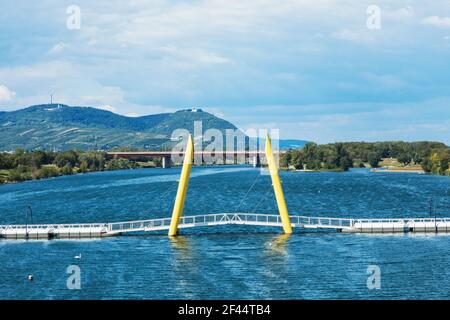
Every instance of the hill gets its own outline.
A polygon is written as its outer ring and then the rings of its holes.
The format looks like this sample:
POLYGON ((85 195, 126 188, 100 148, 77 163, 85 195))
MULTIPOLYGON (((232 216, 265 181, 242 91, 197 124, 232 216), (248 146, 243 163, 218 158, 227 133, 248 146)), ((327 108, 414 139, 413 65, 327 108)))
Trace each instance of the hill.
POLYGON ((27 108, 9 112, 0 112, 0 150, 14 150, 19 147, 28 150, 44 149, 49 150, 67 150, 71 149, 90 150, 102 149, 106 150, 116 147, 126 147, 140 149, 157 149, 167 147, 171 143, 170 138, 173 131, 179 128, 184 128, 193 133, 194 121, 202 121, 203 131, 212 128, 221 130, 225 134, 226 129, 238 129, 233 124, 201 110, 190 109, 169 113, 158 114, 139 117, 128 117, 116 114, 109 111, 88 107, 75 107, 59 104, 34 105, 27 108))

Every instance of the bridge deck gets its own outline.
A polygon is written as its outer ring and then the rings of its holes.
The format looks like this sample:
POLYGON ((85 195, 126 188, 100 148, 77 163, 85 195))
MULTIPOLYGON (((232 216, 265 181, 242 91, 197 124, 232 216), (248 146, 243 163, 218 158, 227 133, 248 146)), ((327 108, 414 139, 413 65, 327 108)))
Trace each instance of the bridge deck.
MULTIPOLYGON (((153 219, 108 223, 82 224, 0 225, 0 238, 13 239, 28 239, 74 238, 106 237, 135 232, 149 232, 161 230, 168 230, 170 225, 170 218, 153 219)), ((346 232, 379 233, 404 232, 450 232, 450 218, 444 218, 434 219, 430 218, 392 219, 355 219, 328 217, 295 216, 290 216, 292 227, 297 228, 330 229, 346 232)), ((282 227, 281 219, 279 215, 245 213, 221 213, 204 215, 186 216, 181 218, 179 228, 188 228, 205 226, 226 225, 236 224, 243 225, 282 227)))

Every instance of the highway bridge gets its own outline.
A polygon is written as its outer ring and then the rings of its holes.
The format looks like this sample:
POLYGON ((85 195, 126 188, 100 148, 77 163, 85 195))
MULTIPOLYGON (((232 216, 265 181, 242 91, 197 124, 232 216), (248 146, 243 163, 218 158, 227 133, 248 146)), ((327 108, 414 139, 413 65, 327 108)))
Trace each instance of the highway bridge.
MULTIPOLYGON (((265 152, 259 151, 198 151, 194 153, 194 163, 202 163, 204 159, 214 158, 218 161, 214 164, 251 164, 255 167, 259 167, 261 164, 261 159, 265 159, 265 152)), ((142 158, 162 158, 162 168, 171 168, 172 159, 176 158, 181 159, 185 156, 185 151, 176 152, 178 151, 141 151, 117 152, 111 151, 113 152, 107 152, 107 156, 111 158, 123 158, 136 160, 142 158)))

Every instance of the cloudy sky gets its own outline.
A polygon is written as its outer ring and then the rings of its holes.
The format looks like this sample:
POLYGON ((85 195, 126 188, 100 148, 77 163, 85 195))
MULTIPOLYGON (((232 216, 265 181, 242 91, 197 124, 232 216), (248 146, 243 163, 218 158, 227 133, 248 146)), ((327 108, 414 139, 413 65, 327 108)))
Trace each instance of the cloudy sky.
POLYGON ((418 140, 437 140, 450 143, 450 1, 438 0, 431 1, 299 0, 233 0, 153 1, 133 0, 123 1, 45 0, 37 2, 0 0, 0 110, 12 110, 49 101, 50 92, 54 94, 54 101, 67 104, 98 107, 131 116, 173 111, 182 108, 199 106, 233 122, 241 128, 279 128, 281 137, 313 140, 321 143, 337 141, 360 140, 372 141, 389 139, 418 140), (380 29, 376 25, 367 10, 371 4, 380 7, 380 29), (71 5, 76 5, 80 10, 80 29, 76 25, 71 5))

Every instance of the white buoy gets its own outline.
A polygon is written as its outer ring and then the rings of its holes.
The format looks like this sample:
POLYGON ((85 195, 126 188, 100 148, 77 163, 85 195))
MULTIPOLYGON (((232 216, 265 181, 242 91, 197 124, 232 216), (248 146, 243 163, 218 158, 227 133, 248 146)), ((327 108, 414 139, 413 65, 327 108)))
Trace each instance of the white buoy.
POLYGON ((74 259, 81 259, 82 256, 81 253, 78 255, 74 256, 74 259))
POLYGON ((28 281, 33 281, 33 275, 29 274, 31 275, 28 275, 28 281))

